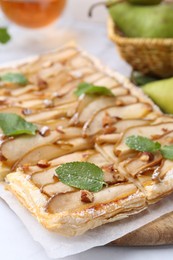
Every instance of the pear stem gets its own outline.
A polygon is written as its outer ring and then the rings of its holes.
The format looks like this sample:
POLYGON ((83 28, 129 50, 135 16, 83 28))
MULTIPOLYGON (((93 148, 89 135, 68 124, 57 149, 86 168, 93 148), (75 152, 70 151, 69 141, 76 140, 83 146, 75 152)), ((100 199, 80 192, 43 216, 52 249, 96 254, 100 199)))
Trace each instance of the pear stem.
POLYGON ((91 17, 92 17, 93 11, 95 8, 96 7, 104 5, 106 8, 107 6, 105 2, 98 2, 100 3, 93 4, 90 8, 88 12, 88 16, 91 17))
POLYGON ((102 6, 105 6, 107 8, 111 7, 112 5, 126 1, 127 0, 117 0, 113 1, 110 1, 110 3, 108 2, 109 3, 104 2, 100 2, 92 5, 89 9, 88 14, 89 17, 92 17, 93 11, 96 7, 104 5, 102 6))

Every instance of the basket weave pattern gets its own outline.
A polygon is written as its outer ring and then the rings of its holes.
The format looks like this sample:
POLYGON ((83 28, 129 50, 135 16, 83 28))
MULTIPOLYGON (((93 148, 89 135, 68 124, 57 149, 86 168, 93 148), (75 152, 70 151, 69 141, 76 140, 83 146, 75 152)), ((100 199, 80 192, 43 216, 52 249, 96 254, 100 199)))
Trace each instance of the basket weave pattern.
POLYGON ((139 71, 145 74, 154 74, 162 77, 166 77, 173 76, 173 39, 152 39, 132 38, 128 38, 120 35, 120 34, 116 27, 111 18, 109 18, 108 26, 109 36, 111 40, 115 43, 123 59, 127 61, 134 69, 139 71))

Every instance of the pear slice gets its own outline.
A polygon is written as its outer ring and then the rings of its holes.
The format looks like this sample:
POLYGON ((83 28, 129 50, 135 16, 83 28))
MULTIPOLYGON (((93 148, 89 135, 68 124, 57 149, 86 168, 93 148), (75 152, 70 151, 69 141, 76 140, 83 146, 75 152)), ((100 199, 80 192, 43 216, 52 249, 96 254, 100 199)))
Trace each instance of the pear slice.
MULTIPOLYGON (((71 192, 64 194, 59 194, 50 199, 47 205, 47 211, 52 214, 65 211, 69 211, 77 209, 79 211, 89 206, 88 205, 88 204, 82 202, 81 199, 81 191, 76 191, 78 192, 71 192)), ((95 206, 99 204, 110 203, 108 202, 118 201, 134 194, 138 191, 135 185, 127 183, 122 184, 124 185, 114 185, 104 189, 99 192, 95 193, 94 194, 94 202, 90 204, 90 209, 95 206)))
POLYGON ((137 119, 142 118, 148 114, 152 109, 151 105, 146 103, 138 103, 130 105, 121 107, 111 107, 106 109, 106 108, 102 111, 101 111, 92 117, 90 117, 90 121, 89 119, 84 126, 83 130, 85 135, 90 135, 88 136, 95 134, 100 131, 103 127, 102 125, 103 119, 106 113, 110 115, 110 117, 118 117, 124 119, 137 119))
POLYGON ((42 160, 46 160, 48 161, 55 158, 72 152, 79 151, 93 147, 92 146, 92 144, 90 144, 89 145, 88 140, 81 138, 75 138, 68 141, 59 141, 55 144, 53 144, 43 145, 38 147, 38 146, 32 150, 29 150, 29 152, 24 154, 23 155, 15 164, 13 167, 13 169, 15 169, 20 166, 27 164, 28 164, 32 165, 37 164, 38 161, 42 160))
POLYGON ((85 81, 83 82, 87 82, 88 81, 84 78, 87 77, 88 77, 94 73, 93 68, 87 67, 82 67, 84 68, 71 69, 69 72, 70 75, 75 79, 80 79, 85 81))
MULTIPOLYGON (((78 55, 79 51, 76 48, 72 47, 68 47, 61 50, 61 49, 57 52, 53 52, 48 54, 48 55, 41 57, 41 61, 40 59, 41 64, 44 64, 44 62, 51 61, 52 63, 56 62, 57 63, 59 62, 64 63, 70 60, 77 55, 78 55)), ((37 69, 38 71, 40 68, 40 63, 37 69)), ((29 68, 31 68, 32 67, 30 63, 29 68)), ((28 67, 27 68, 28 70, 28 67)))
POLYGON ((38 95, 36 91, 36 93, 30 92, 32 93, 27 93, 16 97, 12 97, 10 96, 9 98, 20 103, 26 101, 35 100, 37 99, 38 101, 38 97, 40 99, 49 99, 50 97, 50 95, 47 91, 45 94, 45 92, 38 95))
POLYGON ((55 167, 52 167, 48 169, 40 171, 41 170, 39 169, 35 170, 37 171, 39 170, 39 172, 34 173, 33 172, 31 176, 31 180, 37 187, 41 188, 45 186, 46 185, 50 184, 54 184, 55 182, 54 178, 55 174, 55 169, 56 171, 57 166, 53 166, 55 167))
POLYGON ((121 107, 123 104, 123 106, 137 103, 138 102, 138 98, 134 96, 128 95, 124 95, 117 98, 116 106, 117 104, 118 106, 118 102, 121 107))
POLYGON ((48 144, 40 146, 37 147, 25 154, 13 165, 12 170, 16 170, 19 167, 25 165, 34 165, 38 163, 39 161, 43 160, 48 161, 53 159, 63 154, 64 152, 59 147, 59 146, 52 144, 48 144))
POLYGON ((20 116, 24 117, 24 116, 22 112, 23 108, 17 107, 6 107, 4 108, 0 108, 0 113, 14 113, 20 116))
POLYGON ((112 134, 100 135, 96 138, 96 143, 101 144, 106 144, 104 143, 110 144, 114 144, 121 138, 121 134, 117 133, 112 134))
POLYGON ((115 105, 115 101, 116 101, 115 97, 102 97, 104 96, 97 98, 93 98, 93 101, 91 102, 86 106, 85 107, 81 113, 79 117, 79 122, 84 123, 88 120, 90 119, 91 115, 95 114, 99 111, 107 107, 110 107, 115 105))
POLYGON ((26 63, 21 65, 18 67, 22 73, 27 74, 33 74, 38 72, 42 68, 49 67, 53 64, 55 63, 61 65, 60 62, 65 62, 73 57, 78 54, 78 52, 75 48, 71 47, 68 47, 63 50, 55 52, 50 53, 44 56, 40 57, 35 60, 31 62, 26 62, 26 63))
POLYGON ((53 103, 55 107, 57 106, 61 106, 67 104, 74 103, 77 99, 75 95, 74 96, 72 92, 74 91, 73 89, 73 91, 66 94, 62 97, 61 94, 58 93, 59 97, 56 97, 56 93, 54 94, 55 96, 55 98, 53 98, 53 103))
POLYGON ((164 197, 170 194, 173 188, 173 173, 172 175, 173 169, 173 161, 165 160, 161 166, 162 167, 158 167, 153 171, 154 170, 149 171, 142 175, 139 175, 137 176, 138 180, 142 186, 147 199, 149 203, 154 203, 158 201, 164 197))
POLYGON ((47 212, 52 214, 59 213, 65 211, 70 210, 81 207, 86 204, 81 202, 81 191, 77 191, 79 192, 69 192, 64 194, 60 194, 56 195, 50 199, 48 203, 46 208, 47 212))
POLYGON ((56 182, 58 183, 49 184, 45 185, 42 189, 42 192, 51 197, 56 195, 64 193, 63 194, 70 192, 76 191, 76 189, 67 185, 66 185, 61 182, 56 182))
POLYGON ((104 86, 108 88, 112 88, 118 86, 116 85, 120 85, 119 84, 115 78, 111 78, 111 77, 106 76, 100 79, 95 81, 94 84, 98 86, 104 86))
POLYGON ((74 99, 75 95, 73 95, 74 90, 78 85, 80 82, 80 80, 76 80, 72 79, 72 77, 67 74, 61 78, 61 80, 58 78, 51 78, 48 82, 49 85, 51 85, 50 93, 57 93, 59 97, 64 97, 69 94, 71 93, 71 98, 73 97, 74 99))
POLYGON ((83 95, 79 97, 76 109, 74 114, 70 121, 71 126, 72 125, 75 125, 79 123, 79 119, 80 115, 88 104, 90 104, 94 99, 94 97, 92 96, 87 95, 83 95))
POLYGON ((141 126, 146 124, 147 125, 151 123, 152 121, 147 120, 143 119, 123 119, 125 120, 120 120, 116 122, 113 126, 116 128, 116 132, 121 133, 125 131, 125 130, 134 126, 141 126))
MULTIPOLYGON (((126 181, 126 179, 114 168, 114 164, 110 163, 110 161, 106 159, 103 155, 99 153, 94 153, 96 154, 92 154, 87 160, 87 162, 93 163, 102 169, 104 173, 104 181, 110 185, 115 184, 117 183, 126 181)), ((108 150, 108 147, 107 148, 108 150)))
MULTIPOLYGON (((57 132, 59 128, 59 133, 62 133, 64 128, 67 128, 69 124, 69 120, 67 118, 63 117, 60 118, 46 121, 46 127, 47 125, 50 129, 51 130, 55 130, 56 128, 57 132)), ((44 122, 41 124, 39 124, 43 126, 45 125, 44 122)))
POLYGON ((78 54, 80 55, 75 55, 75 56, 71 58, 73 59, 68 60, 67 65, 68 66, 72 67, 70 68, 72 69, 76 69, 86 67, 91 67, 93 66, 94 68, 92 61, 86 57, 82 55, 78 54))
POLYGON ((86 150, 86 151, 70 153, 59 157, 53 160, 49 161, 51 168, 44 170, 38 167, 39 166, 30 167, 29 173, 31 174, 31 180, 39 187, 45 186, 47 184, 53 183, 55 182, 54 178, 53 178, 55 174, 55 170, 59 165, 70 162, 77 161, 86 161, 88 157, 94 153, 94 151, 92 150, 86 150))
POLYGON ((72 103, 65 105, 61 107, 54 108, 50 110, 46 110, 42 112, 34 114, 27 116, 27 121, 30 122, 42 122, 42 121, 55 119, 68 115, 68 112, 73 114, 75 110, 76 106, 76 103, 72 103))
POLYGON ((109 164, 109 160, 108 162, 100 153, 94 152, 96 153, 91 154, 87 160, 87 162, 89 162, 97 165, 99 167, 103 167, 101 166, 107 165, 109 164))
MULTIPOLYGON (((94 153, 94 150, 85 150, 83 151, 75 152, 71 153, 61 156, 49 161, 50 166, 49 168, 48 171, 52 169, 50 167, 59 166, 61 164, 69 162, 78 161, 87 161, 87 158, 94 153)), ((31 175, 34 176, 35 174, 43 172, 43 169, 41 167, 37 166, 30 166, 26 173, 31 175)), ((47 170, 46 171, 47 173, 47 170)))
POLYGON ((162 113, 162 115, 156 118, 153 122, 153 124, 164 123, 173 122, 173 117, 169 115, 164 115, 166 114, 163 115, 162 113))
POLYGON ((119 87, 114 87, 116 88, 112 88, 111 90, 116 97, 119 96, 128 95, 129 94, 129 90, 125 88, 119 87))
POLYGON ((66 140, 69 139, 79 137, 82 135, 82 129, 78 127, 67 127, 69 128, 64 128, 61 130, 60 131, 60 139, 66 140), (62 130, 62 134, 61 132, 62 130))
POLYGON ((17 88, 17 89, 11 91, 11 95, 15 97, 18 97, 25 94, 38 90, 38 87, 35 85, 28 85, 26 86, 21 88, 17 88))
POLYGON ((157 176, 158 178, 158 180, 162 181, 160 180, 164 179, 165 175, 169 172, 170 174, 173 170, 173 161, 168 160, 164 160, 160 167, 157 169, 156 173, 155 177, 153 173, 153 175, 152 177, 153 177, 155 180, 154 176, 157 180, 157 176), (158 172, 158 176, 157 175, 158 172))
POLYGON ((165 132, 165 128, 168 131, 173 129, 173 123, 165 123, 161 124, 153 125, 134 127, 130 128, 126 130, 122 138, 119 142, 115 148, 115 155, 116 153, 119 157, 131 151, 131 150, 126 144, 126 139, 128 136, 137 135, 143 136, 148 138, 150 139, 154 139, 156 136, 158 140, 159 135, 163 135, 165 132))
POLYGON ((114 144, 107 144, 101 145, 95 144, 95 148, 97 151, 97 152, 101 153, 102 156, 110 163, 115 163, 113 164, 117 163, 117 159, 118 160, 114 153, 114 144))
POLYGON ((103 78, 103 73, 99 72, 95 72, 90 75, 83 78, 83 81, 89 83, 94 83, 94 85, 96 81, 102 78, 103 78))
POLYGON ((1 146, 1 152, 3 156, 8 160, 4 163, 10 166, 11 166, 18 160, 27 153, 33 149, 39 146, 43 146, 54 142, 58 139, 59 135, 57 132, 58 131, 52 131, 50 134, 50 135, 44 137, 39 134, 37 134, 34 136, 21 136, 11 140, 4 142, 1 146))
POLYGON ((27 101, 20 102, 20 106, 24 107, 24 108, 28 107, 26 108, 32 108, 36 109, 38 106, 39 110, 42 106, 44 108, 45 107, 43 101, 44 100, 38 99, 31 99, 29 100, 25 100, 27 101))
POLYGON ((85 107, 81 113, 79 118, 79 122, 83 123, 90 119, 91 115, 96 114, 101 110, 105 109, 103 108, 112 107, 118 105, 127 105, 134 104, 137 102, 137 98, 132 96, 124 95, 126 96, 114 97, 106 97, 94 98, 93 101, 88 104, 88 106, 85 106, 85 107))
POLYGON ((160 137, 157 141, 162 145, 172 145, 173 143, 173 130, 169 132, 162 134, 164 135, 160 137))
POLYGON ((128 161, 124 166, 128 173, 134 177, 138 174, 142 174, 142 171, 146 169, 151 168, 151 167, 159 165, 163 158, 159 151, 153 155, 153 159, 150 161, 151 160, 146 161, 142 159, 142 154, 138 154, 138 156, 128 161))

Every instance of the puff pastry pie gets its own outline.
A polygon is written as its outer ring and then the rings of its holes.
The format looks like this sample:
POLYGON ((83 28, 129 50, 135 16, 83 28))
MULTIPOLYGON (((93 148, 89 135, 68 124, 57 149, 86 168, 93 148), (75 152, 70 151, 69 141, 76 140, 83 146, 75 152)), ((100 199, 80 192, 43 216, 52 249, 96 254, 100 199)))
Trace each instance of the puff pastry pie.
POLYGON ((154 203, 173 191, 173 162, 163 158, 159 151, 152 155, 131 150, 125 143, 126 137, 133 135, 141 135, 164 144, 170 144, 173 140, 173 118, 162 114, 156 106, 138 89, 120 75, 103 67, 95 60, 74 46, 69 45, 58 50, 17 66, 0 69, 0 75, 9 72, 20 72, 28 78, 28 84, 23 87, 11 84, 2 85, 0 89, 0 113, 15 113, 24 118, 27 122, 31 122, 37 125, 39 130, 34 136, 22 135, 15 137, 8 137, 1 134, 1 167, 0 171, 1 179, 5 177, 7 187, 17 198, 39 221, 46 228, 66 236, 73 236, 80 235, 89 230, 106 223, 115 221, 137 213, 147 208, 149 204, 154 203), (92 192, 75 188, 61 182, 55 175, 55 170, 58 166, 68 162, 92 162, 104 171, 104 180, 106 184, 100 192, 92 192), (79 98, 73 93, 80 82, 91 83, 98 86, 104 86, 110 89, 115 96, 95 96, 83 95, 79 98))

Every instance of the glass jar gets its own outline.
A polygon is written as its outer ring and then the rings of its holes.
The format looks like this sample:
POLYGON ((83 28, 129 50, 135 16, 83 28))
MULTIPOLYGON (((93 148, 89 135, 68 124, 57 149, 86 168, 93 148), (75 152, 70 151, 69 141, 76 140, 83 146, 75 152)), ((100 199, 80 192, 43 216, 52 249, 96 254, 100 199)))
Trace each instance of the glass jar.
POLYGON ((10 20, 19 25, 30 28, 37 28, 49 25, 51 23, 57 19, 61 14, 64 9, 66 2, 66 0, 0 0, 2 10, 4 13, 8 18, 10 20))

